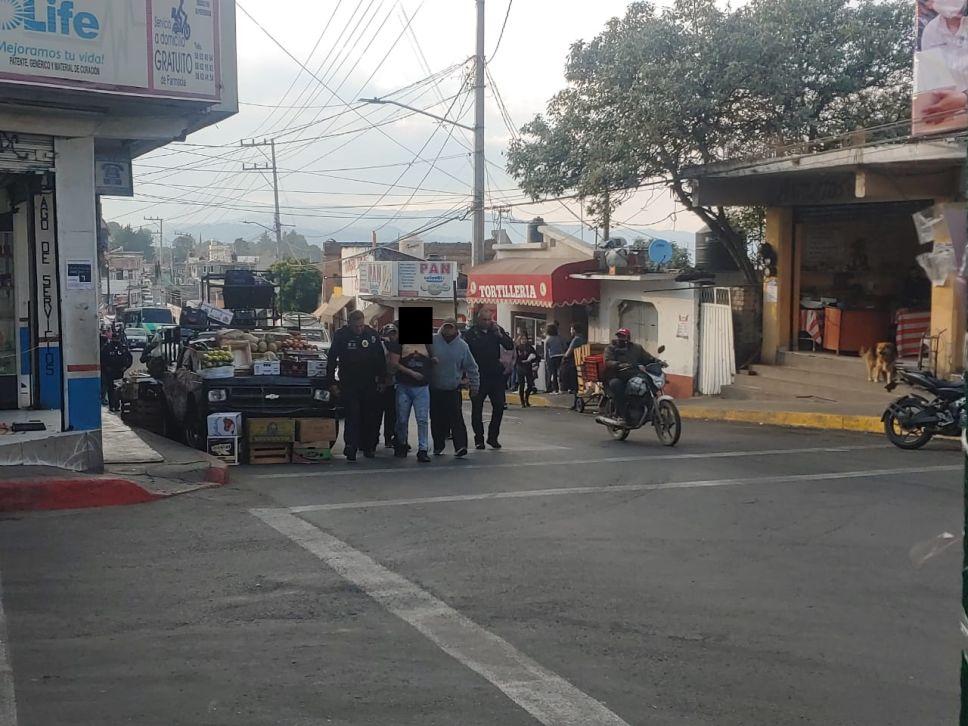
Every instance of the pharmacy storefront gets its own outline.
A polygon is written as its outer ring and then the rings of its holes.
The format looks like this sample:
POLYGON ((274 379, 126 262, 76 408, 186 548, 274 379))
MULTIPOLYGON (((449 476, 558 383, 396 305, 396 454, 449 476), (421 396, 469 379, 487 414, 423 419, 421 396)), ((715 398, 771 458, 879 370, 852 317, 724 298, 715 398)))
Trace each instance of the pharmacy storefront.
POLYGON ((216 0, 137 0, 122 3, 109 0, 0 0, 0 432, 17 431, 16 436, 0 436, 0 464, 39 463, 88 470, 101 466, 101 425, 99 349, 100 225, 102 199, 133 195, 132 159, 232 115, 237 110, 234 3, 216 0))

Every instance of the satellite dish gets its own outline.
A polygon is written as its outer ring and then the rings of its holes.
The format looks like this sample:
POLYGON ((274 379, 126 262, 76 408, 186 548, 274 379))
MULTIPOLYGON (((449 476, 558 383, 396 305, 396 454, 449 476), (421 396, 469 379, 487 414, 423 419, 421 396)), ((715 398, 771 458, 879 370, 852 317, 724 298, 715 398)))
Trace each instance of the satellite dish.
POLYGON ((657 265, 663 265, 669 263, 673 257, 674 251, 672 245, 668 241, 660 239, 653 239, 649 245, 648 250, 648 256, 650 261, 657 265))

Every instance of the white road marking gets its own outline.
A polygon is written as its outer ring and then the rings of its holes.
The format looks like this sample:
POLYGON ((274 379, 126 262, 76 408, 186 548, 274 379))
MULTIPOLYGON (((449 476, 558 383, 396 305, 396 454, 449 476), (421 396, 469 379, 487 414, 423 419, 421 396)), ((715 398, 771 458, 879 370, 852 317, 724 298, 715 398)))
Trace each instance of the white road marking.
MULTIPOLYGON (((497 463, 477 464, 464 462, 445 467, 432 467, 421 469, 422 477, 435 471, 452 475, 459 471, 489 469, 557 466, 572 466, 619 463, 649 462, 671 460, 717 459, 822 453, 845 453, 857 451, 893 448, 887 445, 871 445, 748 451, 750 450, 683 454, 658 454, 639 456, 543 461, 529 461, 510 463, 497 463)), ((400 467, 372 469, 363 467, 339 471, 321 470, 313 472, 303 471, 296 473, 260 474, 252 478, 269 480, 280 479, 303 479, 314 476, 324 476, 328 479, 341 476, 362 476, 367 477, 379 474, 398 474, 405 470, 400 467)), ((535 449, 519 449, 510 447, 497 454, 490 455, 501 456, 518 451, 531 451, 535 449)))
POLYGON ((249 511, 267 524, 314 555, 393 614, 413 627, 449 655, 493 684, 516 704, 546 726, 629 726, 626 722, 603 705, 554 673, 546 669, 503 639, 473 622, 422 588, 379 564, 368 556, 283 509, 257 509, 249 511))
POLYGON ((0 581, 0 726, 16 726, 18 722, 13 673, 8 652, 8 633, 5 612, 3 606, 3 594, 2 581, 0 581))
POLYGON ((297 506, 287 509, 294 513, 345 510, 487 500, 512 499, 557 496, 570 496, 584 494, 619 493, 751 485, 761 483, 779 484, 815 481, 828 481, 942 472, 964 471, 962 465, 952 465, 921 468, 905 468, 812 474, 659 483, 568 487, 545 489, 493 492, 474 494, 380 500, 297 506))

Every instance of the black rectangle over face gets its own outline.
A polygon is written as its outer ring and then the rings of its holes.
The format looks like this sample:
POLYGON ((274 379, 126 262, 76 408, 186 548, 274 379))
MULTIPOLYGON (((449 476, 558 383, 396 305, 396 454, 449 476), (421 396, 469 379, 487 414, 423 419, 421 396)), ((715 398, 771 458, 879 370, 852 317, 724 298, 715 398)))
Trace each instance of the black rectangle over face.
POLYGON ((399 309, 399 343, 404 344, 431 344, 433 336, 433 307, 409 307, 399 309))

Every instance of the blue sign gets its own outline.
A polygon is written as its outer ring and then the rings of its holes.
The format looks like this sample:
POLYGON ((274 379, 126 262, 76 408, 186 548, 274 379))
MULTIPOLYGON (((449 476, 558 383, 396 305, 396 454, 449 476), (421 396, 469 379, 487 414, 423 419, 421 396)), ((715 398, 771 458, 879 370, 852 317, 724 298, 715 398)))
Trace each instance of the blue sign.
POLYGON ((668 241, 660 239, 653 239, 648 248, 648 255, 651 262, 658 265, 668 264, 672 259, 674 251, 672 245, 668 241))

